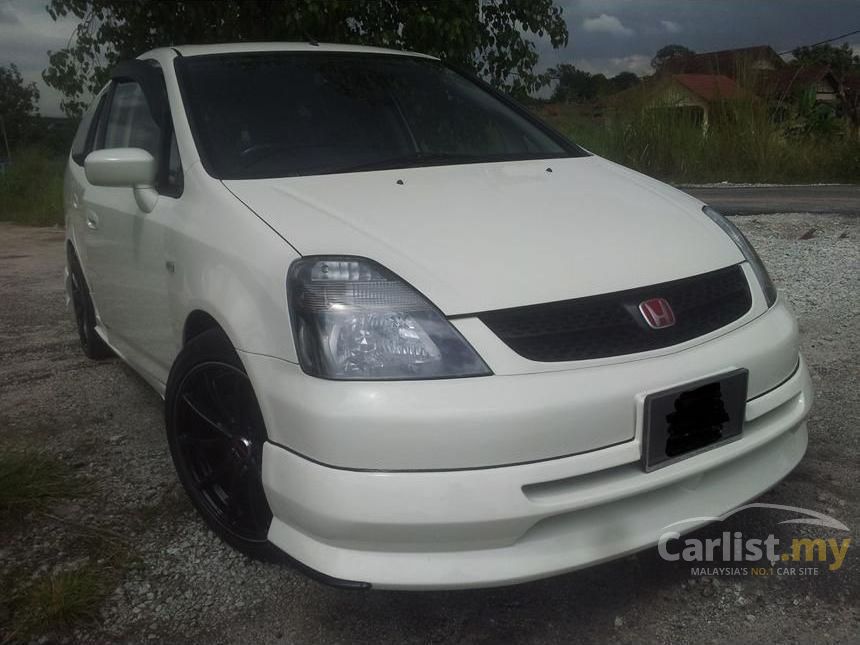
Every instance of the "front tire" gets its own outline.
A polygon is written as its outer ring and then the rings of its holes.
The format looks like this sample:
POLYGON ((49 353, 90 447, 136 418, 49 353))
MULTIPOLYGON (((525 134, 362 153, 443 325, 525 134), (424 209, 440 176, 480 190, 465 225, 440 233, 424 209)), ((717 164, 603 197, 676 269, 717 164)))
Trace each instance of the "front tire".
POLYGON ((165 408, 168 443, 178 477, 193 504, 209 527, 227 543, 252 558, 267 561, 278 560, 280 552, 266 539, 272 516, 262 484, 262 452, 267 436, 260 408, 249 379, 236 352, 224 333, 219 330, 210 330, 190 340, 178 356, 168 379, 165 408))

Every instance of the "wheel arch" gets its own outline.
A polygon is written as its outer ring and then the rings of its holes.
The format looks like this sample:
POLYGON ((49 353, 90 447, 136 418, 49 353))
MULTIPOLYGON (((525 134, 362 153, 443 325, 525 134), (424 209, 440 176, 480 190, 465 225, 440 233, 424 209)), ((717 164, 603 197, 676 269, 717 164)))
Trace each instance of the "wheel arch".
POLYGON ((219 331, 225 335, 229 340, 230 337, 223 325, 219 323, 214 316, 207 311, 199 308, 189 312, 185 319, 182 332, 182 347, 186 346, 191 340, 205 332, 214 329, 219 331))

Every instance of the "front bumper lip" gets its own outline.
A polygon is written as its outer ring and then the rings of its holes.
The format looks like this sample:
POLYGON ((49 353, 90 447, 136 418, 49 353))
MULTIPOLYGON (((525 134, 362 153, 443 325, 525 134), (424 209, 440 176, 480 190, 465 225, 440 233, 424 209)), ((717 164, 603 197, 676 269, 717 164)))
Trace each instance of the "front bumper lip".
POLYGON ((807 442, 805 420, 813 399, 809 371, 802 360, 795 374, 785 383, 748 403, 743 438, 651 473, 641 471, 637 454, 625 463, 600 467, 602 460, 611 465, 619 455, 604 456, 621 446, 552 461, 480 470, 412 473, 352 471, 321 466, 271 444, 265 445, 263 468, 264 483, 274 515, 268 538, 303 564, 332 578, 364 581, 376 587, 420 589, 482 587, 516 583, 573 570, 655 545, 664 527, 689 517, 718 516, 764 492, 789 473, 803 456, 807 442))

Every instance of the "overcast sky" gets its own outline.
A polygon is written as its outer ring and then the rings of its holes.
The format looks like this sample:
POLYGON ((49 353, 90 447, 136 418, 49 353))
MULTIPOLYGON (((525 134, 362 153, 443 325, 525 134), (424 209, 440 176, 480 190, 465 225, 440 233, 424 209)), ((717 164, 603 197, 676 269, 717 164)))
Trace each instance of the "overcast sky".
MULTIPOLYGON (((570 43, 566 49, 554 50, 546 43, 539 43, 542 68, 566 61, 591 72, 602 72, 610 75, 626 70, 642 74, 650 71, 649 62, 656 50, 668 43, 683 44, 696 51, 703 51, 768 44, 780 52, 804 44, 810 44, 860 28, 860 0, 556 0, 563 8, 570 35, 570 43)), ((60 49, 66 45, 74 29, 75 20, 53 22, 45 10, 46 0, 0 0, 0 66, 15 62, 26 79, 36 81, 41 91, 41 113, 50 116, 59 115, 59 97, 41 81, 40 73, 47 65, 47 51, 60 49)), ((860 33, 845 40, 860 53, 860 33)))
MULTIPOLYGON (((570 62, 587 71, 611 74, 627 70, 641 74, 650 72, 650 59, 659 48, 668 43, 681 44, 699 52, 766 44, 781 52, 860 29, 860 0, 560 0, 570 35, 569 47, 554 51, 547 43, 541 46, 541 64, 551 66, 561 62, 570 62)), ((844 40, 860 51, 860 33, 844 40)))

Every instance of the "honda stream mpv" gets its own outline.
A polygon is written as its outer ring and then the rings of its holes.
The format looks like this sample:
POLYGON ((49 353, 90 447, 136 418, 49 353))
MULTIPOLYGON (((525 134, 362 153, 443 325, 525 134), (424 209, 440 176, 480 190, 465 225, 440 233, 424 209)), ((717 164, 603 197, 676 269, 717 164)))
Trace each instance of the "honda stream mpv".
POLYGON ((798 325, 752 247, 732 223, 693 197, 579 148, 486 84, 427 55, 371 48, 309 44, 246 44, 160 48, 118 65, 86 114, 74 142, 66 174, 67 286, 84 352, 92 358, 119 355, 164 397, 168 443, 180 481, 205 522, 230 545, 257 559, 289 558, 320 579, 343 586, 428 589, 503 585, 565 572, 651 546, 666 527, 687 518, 686 531, 763 493, 791 471, 805 453, 812 392, 809 373, 798 351, 798 325))

